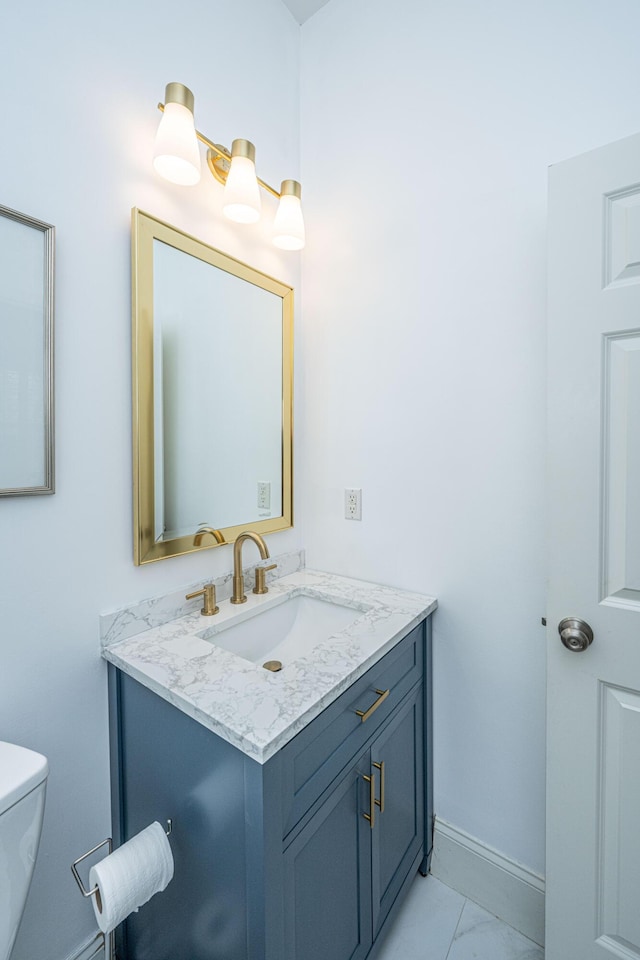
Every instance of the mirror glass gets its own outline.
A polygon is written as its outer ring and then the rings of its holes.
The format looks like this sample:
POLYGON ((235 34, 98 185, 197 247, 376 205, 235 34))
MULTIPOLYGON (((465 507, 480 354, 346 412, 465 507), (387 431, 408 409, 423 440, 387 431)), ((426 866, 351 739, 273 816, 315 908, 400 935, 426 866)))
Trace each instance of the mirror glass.
POLYGON ((292 289, 135 209, 133 227, 134 275, 134 457, 135 555, 137 564, 230 542, 247 526, 263 534, 291 526, 291 441, 292 289))
POLYGON ((53 271, 54 227, 4 207, 0 207, 0 496, 51 494, 54 490, 53 392, 53 271))

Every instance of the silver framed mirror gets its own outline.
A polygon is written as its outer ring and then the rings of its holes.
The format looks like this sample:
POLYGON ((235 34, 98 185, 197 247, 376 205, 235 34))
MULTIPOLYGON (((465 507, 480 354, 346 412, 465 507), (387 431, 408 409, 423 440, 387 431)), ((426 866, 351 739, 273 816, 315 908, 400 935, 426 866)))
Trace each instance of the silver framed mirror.
POLYGON ((54 386, 53 363, 54 287, 54 226, 0 205, 0 497, 54 494, 54 386))

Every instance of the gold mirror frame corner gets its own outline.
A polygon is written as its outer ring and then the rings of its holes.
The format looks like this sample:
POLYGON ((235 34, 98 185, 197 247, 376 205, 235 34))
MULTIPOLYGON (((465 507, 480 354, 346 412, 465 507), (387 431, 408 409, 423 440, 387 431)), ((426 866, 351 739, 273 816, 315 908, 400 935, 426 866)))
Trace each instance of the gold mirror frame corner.
POLYGON ((247 527, 263 536, 293 527, 293 356, 294 292, 292 287, 265 274, 135 207, 132 213, 132 408, 134 565, 138 566, 159 560, 198 552, 233 543, 247 527), (155 499, 154 474, 153 340, 153 240, 159 240, 281 297, 282 307, 282 515, 268 519, 254 520, 216 530, 221 539, 210 536, 205 543, 195 544, 196 533, 159 542, 154 537, 155 499))

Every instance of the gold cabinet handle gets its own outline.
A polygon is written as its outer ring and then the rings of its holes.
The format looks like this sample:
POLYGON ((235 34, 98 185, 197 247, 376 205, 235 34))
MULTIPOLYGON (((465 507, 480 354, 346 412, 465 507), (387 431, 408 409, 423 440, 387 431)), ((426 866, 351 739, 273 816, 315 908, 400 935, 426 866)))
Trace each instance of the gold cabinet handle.
POLYGON ((369 784, 369 793, 370 813, 363 813, 363 817, 369 822, 372 830, 374 829, 375 821, 375 807, 376 803, 375 796, 375 774, 370 775, 372 776, 363 775, 363 779, 369 784))
POLYGON ((373 762, 373 767, 377 768, 380 772, 380 800, 376 799, 375 804, 380 808, 380 813, 384 813, 385 799, 385 765, 384 760, 380 762, 373 762))
POLYGON ((365 722, 377 709, 386 699, 390 693, 390 689, 383 690, 376 689, 375 693, 379 695, 376 700, 366 711, 356 710, 355 713, 360 717, 362 722, 365 722))

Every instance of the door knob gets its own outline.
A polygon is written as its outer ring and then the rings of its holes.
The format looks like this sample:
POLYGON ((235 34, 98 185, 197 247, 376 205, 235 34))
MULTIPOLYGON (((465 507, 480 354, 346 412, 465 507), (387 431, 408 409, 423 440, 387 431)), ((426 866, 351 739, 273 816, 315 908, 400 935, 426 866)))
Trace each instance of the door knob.
POLYGON ((594 639, 591 627, 584 621, 578 618, 571 617, 561 620, 558 625, 558 629, 562 642, 567 649, 573 652, 581 652, 587 649, 594 639))

